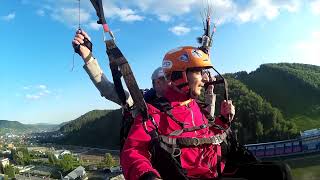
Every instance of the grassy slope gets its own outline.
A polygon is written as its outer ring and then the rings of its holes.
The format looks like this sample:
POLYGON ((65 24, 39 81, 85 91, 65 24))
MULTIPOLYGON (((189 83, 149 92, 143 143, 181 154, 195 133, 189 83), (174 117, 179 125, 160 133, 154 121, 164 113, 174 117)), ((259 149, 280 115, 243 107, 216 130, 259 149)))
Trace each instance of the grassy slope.
POLYGON ((291 120, 296 123, 298 129, 302 131, 307 129, 318 128, 320 127, 320 88, 319 83, 320 71, 320 67, 311 65, 281 63, 279 64, 265 64, 260 66, 257 70, 250 73, 251 74, 241 73, 238 77, 238 79, 245 83, 250 88, 258 94, 262 96, 274 106, 279 108, 284 114, 286 119, 291 120))
POLYGON ((292 174, 294 178, 294 180, 316 180, 320 179, 320 154, 316 154, 318 155, 307 155, 299 158, 293 159, 289 159, 285 161, 288 163, 292 170, 292 174))

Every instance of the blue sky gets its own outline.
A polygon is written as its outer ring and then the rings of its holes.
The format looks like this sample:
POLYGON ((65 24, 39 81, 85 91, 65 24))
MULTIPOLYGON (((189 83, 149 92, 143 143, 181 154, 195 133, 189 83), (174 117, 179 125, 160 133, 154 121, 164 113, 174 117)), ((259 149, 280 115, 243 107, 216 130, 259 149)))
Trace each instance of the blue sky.
MULTIPOLYGON (((197 46, 195 38, 202 34, 202 25, 200 13, 208 2, 213 10, 213 19, 217 26, 212 51, 212 62, 217 69, 222 72, 253 71, 262 63, 293 62, 320 65, 320 0, 215 0, 185 0, 181 1, 163 0, 125 0, 120 2, 115 0, 104 0, 105 13, 109 26, 114 32, 118 45, 130 63, 140 87, 147 88, 151 86, 150 76, 153 70, 160 65, 164 53, 178 46, 189 45, 197 46)), ((1 65, 0 80, 0 119, 19 121, 25 123, 59 123, 74 119, 90 110, 97 109, 113 109, 119 106, 102 98, 90 80, 82 67, 83 62, 76 54, 74 71, 71 71, 73 52, 71 41, 78 25, 78 0, 43 0, 39 1, 23 0, 10 1, 6 0, 0 0, 1 65)), ((91 36, 94 47, 93 53, 98 59, 108 78, 111 78, 102 37, 102 31, 96 23, 97 17, 89 1, 82 0, 80 13, 81 25, 91 36)))

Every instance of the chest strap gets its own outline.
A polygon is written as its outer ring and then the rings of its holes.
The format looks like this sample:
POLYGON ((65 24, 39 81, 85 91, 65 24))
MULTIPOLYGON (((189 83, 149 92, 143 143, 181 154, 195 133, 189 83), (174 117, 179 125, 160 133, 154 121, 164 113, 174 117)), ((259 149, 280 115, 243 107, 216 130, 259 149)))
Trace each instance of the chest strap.
POLYGON ((196 126, 188 128, 184 128, 177 130, 174 131, 169 134, 171 136, 178 136, 182 134, 184 132, 190 132, 199 130, 207 128, 209 128, 213 127, 220 130, 226 131, 227 130, 222 127, 214 123, 214 121, 209 121, 209 123, 207 124, 203 124, 199 126, 196 126))
POLYGON ((217 145, 223 142, 223 141, 227 136, 228 135, 224 132, 225 133, 215 135, 207 138, 195 138, 197 137, 191 138, 172 138, 167 136, 161 135, 159 135, 159 137, 160 141, 172 147, 185 147, 194 146, 207 145, 212 144, 217 145))

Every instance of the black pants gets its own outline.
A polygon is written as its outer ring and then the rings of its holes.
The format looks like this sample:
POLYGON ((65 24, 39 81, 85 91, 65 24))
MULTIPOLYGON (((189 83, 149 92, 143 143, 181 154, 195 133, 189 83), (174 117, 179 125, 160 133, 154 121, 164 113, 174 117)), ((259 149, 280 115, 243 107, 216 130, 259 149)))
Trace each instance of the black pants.
POLYGON ((222 174, 221 180, 226 180, 234 178, 242 178, 248 180, 292 180, 292 177, 290 168, 286 163, 278 162, 259 162, 257 163, 249 164, 245 164, 240 166, 234 167, 236 166, 230 166, 226 165, 226 167, 223 173, 222 174))

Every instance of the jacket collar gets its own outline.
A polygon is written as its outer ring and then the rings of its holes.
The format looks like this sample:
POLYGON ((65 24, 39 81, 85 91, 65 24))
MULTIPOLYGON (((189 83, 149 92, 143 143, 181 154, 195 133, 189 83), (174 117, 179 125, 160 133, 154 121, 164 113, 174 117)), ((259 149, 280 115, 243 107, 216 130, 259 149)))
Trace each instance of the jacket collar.
POLYGON ((185 94, 183 94, 175 90, 171 87, 168 87, 168 88, 164 96, 171 104, 173 106, 183 106, 188 104, 192 102, 194 100, 190 98, 190 97, 185 94))

